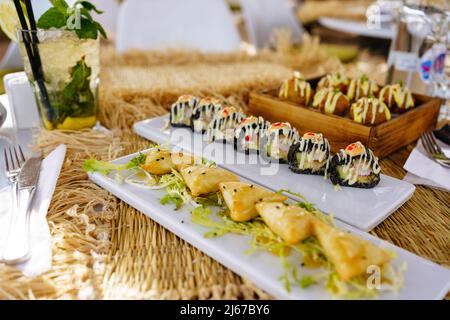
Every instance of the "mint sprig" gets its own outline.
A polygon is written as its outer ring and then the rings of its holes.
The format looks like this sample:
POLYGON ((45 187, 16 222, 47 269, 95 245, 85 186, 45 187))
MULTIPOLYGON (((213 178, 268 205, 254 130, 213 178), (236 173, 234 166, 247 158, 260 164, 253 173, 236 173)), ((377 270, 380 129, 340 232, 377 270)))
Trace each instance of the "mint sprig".
POLYGON ((96 8, 96 6, 88 1, 76 1, 72 7, 70 7, 65 0, 49 0, 53 6, 53 7, 46 11, 39 19, 36 26, 41 29, 60 28, 64 28, 74 31, 80 39, 97 39, 100 33, 104 38, 108 38, 104 29, 98 22, 94 20, 91 14, 92 11, 98 14, 102 14, 104 12, 96 8), (68 21, 74 23, 75 27, 70 27, 68 21), (79 20, 79 24, 73 22, 79 20))

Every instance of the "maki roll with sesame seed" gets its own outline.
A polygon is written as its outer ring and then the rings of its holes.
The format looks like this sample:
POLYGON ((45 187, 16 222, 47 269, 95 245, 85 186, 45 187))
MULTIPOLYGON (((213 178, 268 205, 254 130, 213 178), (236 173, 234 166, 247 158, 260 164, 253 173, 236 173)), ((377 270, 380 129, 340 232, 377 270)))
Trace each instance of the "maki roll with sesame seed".
POLYGON ((191 127, 191 119, 193 110, 197 105, 199 101, 197 97, 190 95, 181 95, 178 99, 171 107, 170 114, 170 124, 174 127, 191 127))
POLYGON ((384 102, 378 99, 374 98, 360 98, 357 102, 353 103, 350 109, 350 117, 356 122, 361 123, 367 125, 377 125, 385 122, 391 119, 391 114, 389 109, 384 102))
POLYGON ((326 88, 336 89, 344 94, 347 93, 348 85, 349 85, 349 81, 347 77, 339 73, 333 73, 335 74, 330 74, 320 79, 317 86, 317 90, 323 89, 326 88))
POLYGON ((218 99, 210 97, 207 97, 200 100, 198 104, 194 108, 192 113, 191 122, 191 129, 195 132, 201 133, 205 133, 209 125, 213 118, 216 113, 223 109, 222 102, 218 99))
POLYGON ((358 79, 352 79, 349 84, 347 92, 347 96, 351 101, 355 101, 363 97, 377 96, 379 92, 380 88, 375 81, 368 79, 367 75, 363 75, 358 79))
POLYGON ((247 154, 254 153, 259 153, 260 146, 262 138, 270 125, 270 123, 261 117, 249 116, 251 117, 244 118, 235 129, 234 146, 236 150, 243 152, 247 154))
POLYGON ((304 134, 302 138, 296 143, 291 146, 288 156, 289 167, 294 173, 305 174, 325 175, 326 170, 330 159, 330 145, 327 139, 323 137, 323 135, 319 133, 308 132, 304 134))
POLYGON ((279 98, 293 102, 304 106, 308 106, 311 100, 313 95, 313 91, 310 84, 303 78, 299 72, 295 72, 293 77, 284 81, 281 86, 279 92, 279 98))
POLYGON ((207 134, 208 140, 212 142, 217 141, 227 142, 232 143, 234 142, 234 131, 236 127, 242 120, 246 116, 241 112, 231 106, 227 106, 218 112, 210 123, 207 130, 207 134))
POLYGON ((288 163, 288 154, 291 146, 298 141, 299 137, 297 130, 290 125, 290 123, 284 122, 277 122, 270 125, 266 132, 263 143, 261 145, 264 150, 263 154, 267 155, 268 157, 281 163, 288 163))
POLYGON ((349 101, 347 97, 341 92, 335 89, 329 88, 325 88, 316 92, 313 101, 312 106, 318 109, 322 112, 329 114, 343 115, 349 107, 349 101))
POLYGON ((360 141, 349 145, 345 149, 341 149, 331 160, 329 170, 330 170, 329 175, 332 183, 336 185, 360 188, 374 188, 380 181, 380 173, 381 169, 377 158, 370 149, 365 147, 360 141))

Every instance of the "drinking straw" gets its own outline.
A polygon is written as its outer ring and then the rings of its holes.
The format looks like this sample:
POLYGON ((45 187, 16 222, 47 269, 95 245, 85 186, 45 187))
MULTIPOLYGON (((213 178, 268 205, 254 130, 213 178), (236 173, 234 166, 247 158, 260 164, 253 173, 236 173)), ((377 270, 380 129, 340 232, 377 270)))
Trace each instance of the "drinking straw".
MULTIPOLYGON (((45 85, 43 72, 42 69, 42 65, 39 53, 37 49, 37 43, 34 43, 33 47, 30 46, 33 42, 30 38, 30 34, 36 33, 34 31, 30 31, 28 27, 22 7, 19 0, 14 0, 15 7, 22 27, 22 34, 25 47, 31 68, 34 78, 38 85, 42 100, 44 105, 47 110, 47 117, 50 122, 54 122, 54 113, 50 103, 48 93, 45 85)), ((30 23, 36 30, 36 25, 30 1, 26 0, 26 7, 28 14, 30 23)), ((37 35, 32 36, 37 38, 37 35)))

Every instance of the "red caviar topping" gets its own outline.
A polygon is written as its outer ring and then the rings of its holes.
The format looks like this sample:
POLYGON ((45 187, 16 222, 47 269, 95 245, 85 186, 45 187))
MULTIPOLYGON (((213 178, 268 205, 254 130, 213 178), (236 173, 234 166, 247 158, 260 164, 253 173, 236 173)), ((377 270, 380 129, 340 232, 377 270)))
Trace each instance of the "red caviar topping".
POLYGON ((246 135, 245 138, 246 141, 250 141, 250 135, 246 135))
POLYGON ((365 148, 360 142, 356 142, 349 145, 345 148, 345 151, 349 154, 355 156, 364 152, 365 148))

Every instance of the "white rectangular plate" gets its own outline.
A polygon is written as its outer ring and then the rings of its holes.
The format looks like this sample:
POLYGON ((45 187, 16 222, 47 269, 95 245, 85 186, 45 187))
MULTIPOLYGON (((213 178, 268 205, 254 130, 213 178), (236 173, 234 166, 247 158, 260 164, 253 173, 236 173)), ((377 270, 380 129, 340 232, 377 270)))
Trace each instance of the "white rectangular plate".
POLYGON ((167 143, 197 155, 214 161, 220 166, 252 181, 273 190, 287 189, 301 194, 310 202, 315 204, 318 208, 344 222, 365 231, 369 231, 375 227, 407 201, 412 195, 415 189, 414 185, 382 174, 380 183, 374 189, 363 189, 344 187, 337 192, 330 181, 319 176, 296 174, 291 171, 286 164, 280 164, 275 175, 263 175, 270 168, 255 155, 251 156, 235 151, 231 144, 216 143, 208 144, 202 135, 193 133, 189 128, 165 128, 168 120, 168 115, 135 123, 134 128, 135 132, 145 138, 160 143, 167 143))
MULTIPOLYGON (((129 185, 118 183, 110 177, 97 173, 89 174, 92 181, 109 191, 116 196, 142 212, 155 221, 243 277, 247 277, 253 283, 278 299, 330 299, 331 295, 320 285, 314 285, 306 289, 292 287, 291 293, 287 292, 283 284, 278 278, 284 273, 279 258, 267 252, 260 252, 249 254, 243 252, 249 248, 248 237, 231 234, 216 238, 205 238, 204 234, 207 230, 191 221, 190 212, 191 208, 187 205, 180 210, 174 211, 172 205, 161 205, 160 200, 164 194, 164 190, 146 190, 129 185)), ((338 226, 389 250, 396 252, 397 256, 392 263, 396 266, 406 261, 408 268, 404 275, 404 286, 397 295, 381 291, 379 299, 442 299, 450 289, 450 271, 444 268, 366 233, 342 223, 337 223, 338 226)), ((298 266, 302 274, 311 272, 311 270, 303 269, 300 265, 300 256, 293 252, 289 258, 291 262, 298 266)), ((126 164, 135 154, 118 159, 114 162, 126 164)))

